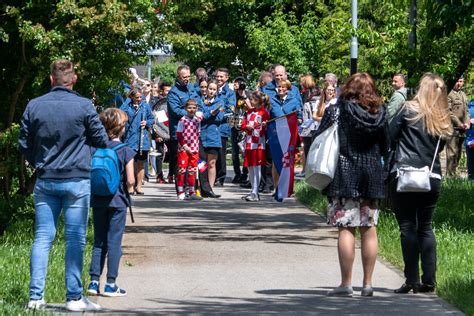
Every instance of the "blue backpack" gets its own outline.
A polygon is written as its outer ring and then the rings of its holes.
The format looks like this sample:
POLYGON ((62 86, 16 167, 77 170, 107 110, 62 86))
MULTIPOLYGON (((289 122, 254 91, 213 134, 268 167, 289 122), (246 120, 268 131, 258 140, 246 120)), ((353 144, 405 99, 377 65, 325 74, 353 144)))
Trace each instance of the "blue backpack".
POLYGON ((120 144, 112 148, 98 148, 95 152, 92 157, 91 180, 91 190, 92 194, 100 196, 109 196, 115 194, 120 184, 121 177, 118 158, 116 150, 126 145, 124 144, 120 144))

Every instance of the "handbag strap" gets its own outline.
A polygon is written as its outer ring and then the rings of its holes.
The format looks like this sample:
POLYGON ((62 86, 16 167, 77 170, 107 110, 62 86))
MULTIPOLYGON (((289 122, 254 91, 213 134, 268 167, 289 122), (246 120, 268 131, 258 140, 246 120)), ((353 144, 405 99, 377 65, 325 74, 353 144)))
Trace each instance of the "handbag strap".
POLYGON ((431 165, 430 169, 430 173, 432 173, 432 172, 434 165, 435 160, 437 155, 440 143, 441 137, 439 137, 436 147, 433 159, 431 165))

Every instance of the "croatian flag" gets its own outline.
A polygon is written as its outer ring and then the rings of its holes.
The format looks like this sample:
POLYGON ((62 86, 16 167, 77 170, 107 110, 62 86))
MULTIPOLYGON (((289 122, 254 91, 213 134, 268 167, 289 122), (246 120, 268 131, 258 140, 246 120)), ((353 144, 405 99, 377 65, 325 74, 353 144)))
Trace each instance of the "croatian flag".
POLYGON ((198 160, 198 169, 200 173, 204 172, 207 168, 208 167, 208 163, 206 161, 202 160, 198 160))
POLYGON ((161 110, 156 112, 155 111, 155 115, 157 122, 162 123, 164 123, 167 127, 168 125, 168 116, 166 111, 165 110, 161 110))
POLYGON ((285 197, 290 197, 293 192, 294 176, 294 168, 296 145, 298 134, 297 113, 292 113, 290 114, 279 118, 272 122, 268 123, 268 140, 273 162, 279 175, 279 179, 275 194, 275 199, 281 203, 285 197))

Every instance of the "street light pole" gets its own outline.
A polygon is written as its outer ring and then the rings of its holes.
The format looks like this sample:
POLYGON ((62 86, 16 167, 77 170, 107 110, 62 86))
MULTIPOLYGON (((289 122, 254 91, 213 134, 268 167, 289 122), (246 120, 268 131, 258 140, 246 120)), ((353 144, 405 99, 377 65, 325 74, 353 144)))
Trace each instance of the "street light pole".
MULTIPOLYGON (((351 75, 352 75, 357 72, 358 47, 358 45, 357 36, 354 34, 351 39, 350 54, 351 58, 350 62, 351 72, 350 70, 351 75)), ((352 24, 353 32, 357 31, 357 6, 358 8, 357 0, 352 0, 352 6, 351 4, 352 10, 352 24)))
POLYGON ((411 27, 411 33, 410 31, 408 42, 409 40, 409 48, 411 49, 415 49, 417 44, 416 29, 417 9, 417 7, 416 0, 411 0, 409 16, 409 20, 411 27))

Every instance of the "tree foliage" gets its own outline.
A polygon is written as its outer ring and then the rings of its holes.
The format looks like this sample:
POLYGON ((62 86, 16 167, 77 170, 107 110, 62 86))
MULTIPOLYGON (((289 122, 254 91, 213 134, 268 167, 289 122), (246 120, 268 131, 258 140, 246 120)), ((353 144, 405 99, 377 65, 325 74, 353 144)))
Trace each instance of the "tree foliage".
POLYGON ((175 47, 176 59, 190 64, 193 68, 204 66, 210 69, 216 66, 227 66, 236 74, 255 74, 273 63, 284 63, 293 77, 309 71, 317 75, 333 72, 343 79, 348 77, 350 68, 349 47, 351 36, 356 33, 359 43, 359 71, 369 71, 376 78, 386 81, 386 94, 390 92, 387 84, 393 74, 399 72, 410 73, 409 84, 415 86, 422 74, 428 71, 440 73, 449 83, 467 69, 474 53, 472 35, 473 0, 462 0, 455 3, 449 0, 419 0, 417 25, 418 45, 415 50, 408 47, 408 36, 411 30, 408 17, 410 0, 387 1, 379 0, 360 0, 358 9, 359 21, 358 30, 352 30, 350 1, 340 0, 318 0, 306 1, 284 0, 274 1, 228 0, 192 0, 184 2, 173 2, 162 9, 169 26, 166 37, 175 47), (243 64, 235 68, 232 63, 237 57, 243 64))
POLYGON ((161 27, 151 2, 146 0, 134 1, 105 0, 99 1, 87 0, 75 1, 69 0, 59 1, 43 0, 18 1, 8 0, 1 3, 0 36, 2 47, 0 51, 1 77, 5 85, 0 93, 5 103, 1 104, 6 115, 2 117, 1 126, 9 126, 13 121, 17 121, 27 100, 46 91, 49 85, 48 76, 49 66, 52 60, 59 58, 67 58, 76 62, 79 79, 76 87, 78 91, 89 97, 94 90, 101 98, 109 87, 117 84, 120 79, 126 76, 125 70, 135 61, 160 40, 157 36, 161 27))
MULTIPOLYGON (((17 141, 18 129, 17 123, 28 101, 48 91, 50 87, 48 75, 50 62, 59 58, 67 58, 75 62, 79 79, 75 88, 86 97, 91 97, 94 91, 100 101, 108 97, 107 92, 126 77, 126 69, 143 56, 147 50, 160 42, 162 23, 156 15, 152 2, 145 0, 126 1, 122 0, 63 0, 59 1, 47 0, 30 0, 26 1, 6 0, 0 3, 0 79, 2 83, 0 109, 3 114, 0 121, 0 199, 6 201, 17 195, 30 194, 31 175, 25 167, 24 159, 19 155, 17 141)), ((10 205, 10 210, 0 209, 11 217, 14 203, 7 203, 0 206, 10 205)))

